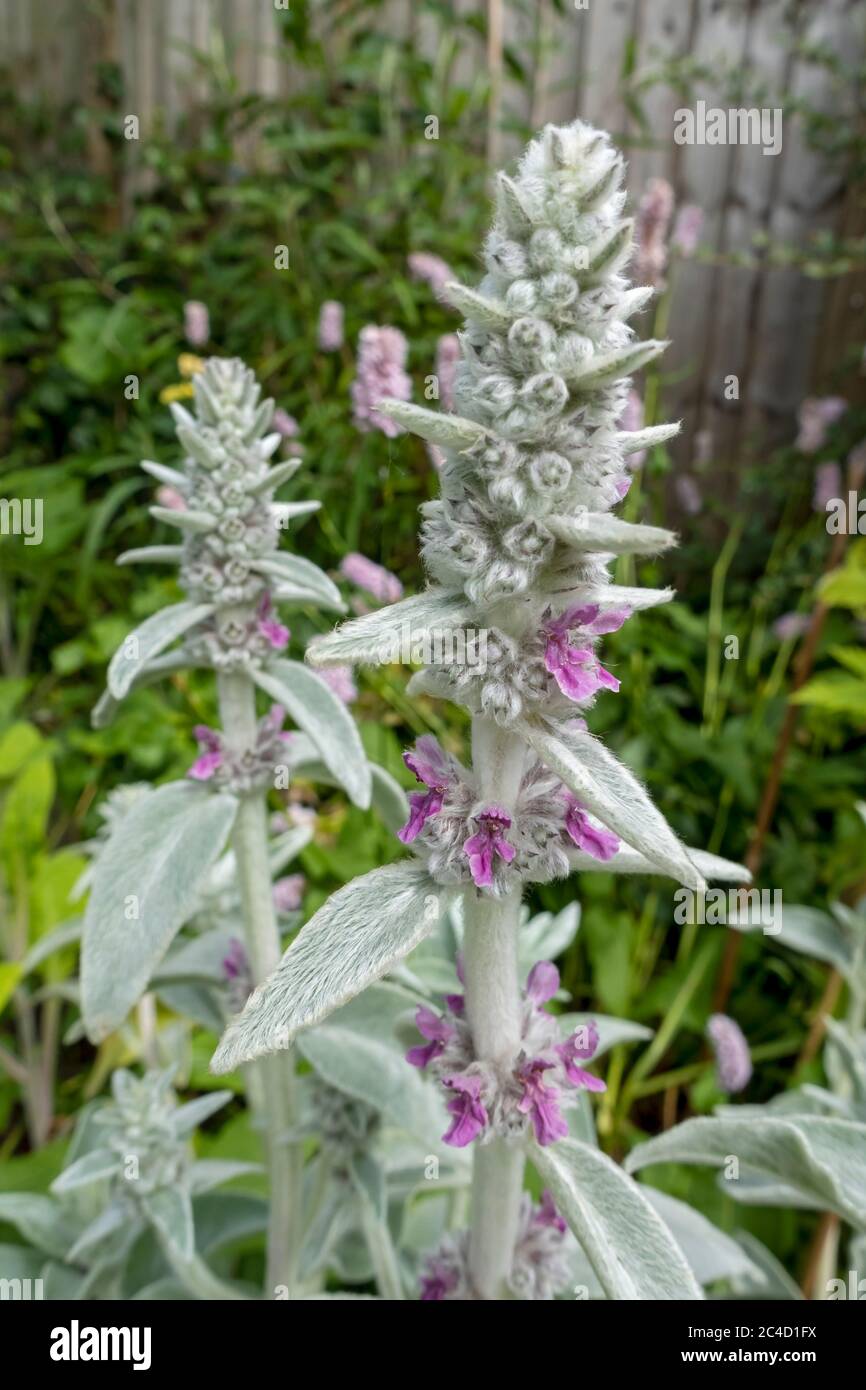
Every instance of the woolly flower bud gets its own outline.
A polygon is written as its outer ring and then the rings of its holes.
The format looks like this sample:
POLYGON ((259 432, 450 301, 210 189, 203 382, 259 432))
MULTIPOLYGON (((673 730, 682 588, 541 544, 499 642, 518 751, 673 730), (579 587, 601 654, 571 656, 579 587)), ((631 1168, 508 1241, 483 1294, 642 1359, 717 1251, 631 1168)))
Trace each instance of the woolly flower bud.
POLYGON ((550 451, 544 451, 534 456, 530 465, 530 475, 533 485, 537 492, 551 499, 561 496, 567 491, 572 475, 572 468, 567 458, 560 454, 550 451))
POLYGON ((707 1026, 707 1034, 715 1053, 719 1088, 727 1094, 734 1094, 744 1089, 752 1075, 752 1063, 748 1044, 742 1031, 736 1021, 726 1015, 716 1014, 710 1017, 707 1026))

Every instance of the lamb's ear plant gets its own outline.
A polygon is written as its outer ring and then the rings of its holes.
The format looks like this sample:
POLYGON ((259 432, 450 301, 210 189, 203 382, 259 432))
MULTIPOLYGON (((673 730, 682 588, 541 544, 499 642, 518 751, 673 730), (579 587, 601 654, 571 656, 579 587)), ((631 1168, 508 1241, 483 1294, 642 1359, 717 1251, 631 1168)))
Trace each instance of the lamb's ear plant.
MULTIPOLYGON (((278 963, 282 947, 272 892, 267 793, 285 783, 297 758, 319 766, 363 809, 371 803, 371 773, 357 730, 344 705, 319 676, 283 654, 291 634, 276 615, 279 604, 311 605, 335 612, 344 611, 338 588, 315 564, 279 548, 281 530, 290 520, 318 507, 316 502, 278 503, 274 492, 298 467, 298 460, 270 463, 282 436, 269 430, 274 401, 263 399, 253 373, 241 361, 210 358, 194 380, 194 412, 172 405, 183 460, 180 470, 147 460, 143 467, 171 492, 172 507, 153 506, 152 515, 179 531, 179 542, 126 553, 120 561, 177 565, 184 599, 154 614, 125 639, 108 666, 108 690, 95 710, 95 723, 103 724, 129 692, 187 667, 203 667, 215 673, 222 729, 196 728, 201 751, 187 779, 160 786, 137 797, 118 820, 94 864, 83 932, 81 996, 85 1026, 91 1039, 98 1041, 121 1024, 165 958, 179 930, 201 907, 209 881, 231 839, 230 874, 237 886, 244 948, 253 984, 264 980, 278 963), (274 703, 262 719, 257 716, 257 691, 274 703), (286 714, 302 733, 291 737, 282 732, 286 714)), ((293 1123, 294 1066, 289 1058, 264 1060, 250 1079, 250 1098, 266 1138, 271 1197, 266 1290, 293 1286, 301 1179, 299 1147, 287 1139, 293 1123)))
POLYGON ((197 1126, 232 1099, 229 1091, 211 1093, 181 1105, 174 1092, 172 1068, 137 1077, 125 1069, 113 1072, 111 1100, 93 1103, 80 1113, 62 1170, 47 1194, 10 1192, 0 1195, 0 1217, 27 1239, 32 1276, 41 1278, 46 1299, 189 1298, 246 1299, 256 1291, 218 1277, 202 1255, 202 1234, 196 1227, 195 1211, 207 1213, 209 1226, 220 1225, 229 1233, 237 1221, 240 1194, 216 1191, 225 1183, 256 1168, 247 1163, 195 1159, 190 1143, 197 1126))
MULTIPOLYGON (((627 1163, 632 1171, 660 1162, 678 1162, 720 1167, 722 1189, 741 1204, 794 1207, 831 1212, 839 1219, 824 1228, 815 1266, 811 1296, 820 1299, 832 1297, 838 1261, 839 1221, 850 1228, 850 1267, 866 1277, 866 963, 866 899, 855 910, 842 903, 833 903, 830 913, 799 905, 785 906, 778 943, 826 962, 839 972, 847 987, 847 1006, 843 1019, 825 1018, 824 1068, 830 1087, 807 1083, 777 1096, 765 1105, 720 1106, 713 1117, 689 1120, 633 1149, 627 1163)), ((755 930, 754 924, 743 924, 740 929, 755 930)))
POLYGON ((631 374, 657 357, 664 343, 638 340, 628 322, 653 291, 629 288, 623 273, 631 252, 632 224, 623 217, 622 161, 605 135, 580 123, 546 130, 528 149, 515 180, 500 175, 494 224, 485 245, 486 276, 478 289, 451 286, 450 300, 467 314, 452 415, 387 401, 381 410, 443 450, 442 499, 426 506, 422 542, 431 586, 421 595, 354 621, 310 645, 313 664, 390 661, 408 632, 414 656, 427 645, 426 668, 414 678, 414 689, 458 701, 472 714, 472 770, 425 736, 405 759, 421 785, 401 836, 414 858, 369 873, 336 893, 301 931, 278 968, 227 1032, 212 1064, 217 1072, 274 1051, 403 960, 434 927, 448 900, 462 899, 464 993, 443 1013, 419 1011, 420 1040, 410 1060, 436 1074, 449 1103, 448 1143, 475 1146, 470 1228, 433 1258, 423 1297, 504 1298, 526 1239, 556 1279, 556 1234, 566 1218, 609 1298, 699 1298, 702 1293, 680 1249, 638 1186, 596 1148, 571 1135, 560 1108, 604 1085, 583 1067, 597 1047, 597 1029, 584 1022, 563 1040, 545 1004, 557 990, 555 968, 534 963, 523 989, 517 963, 524 886, 564 877, 576 868, 665 874, 699 891, 705 874, 742 880, 743 869, 683 846, 630 771, 587 731, 582 716, 600 689, 615 690, 620 683, 597 659, 597 641, 639 610, 669 600, 672 591, 614 587, 607 572, 612 556, 657 553, 675 542, 667 530, 622 522, 612 511, 629 487, 627 456, 672 437, 676 424, 626 434, 618 429, 631 374), (522 1176, 528 1155, 552 1193, 534 1210, 525 1205, 522 1176))

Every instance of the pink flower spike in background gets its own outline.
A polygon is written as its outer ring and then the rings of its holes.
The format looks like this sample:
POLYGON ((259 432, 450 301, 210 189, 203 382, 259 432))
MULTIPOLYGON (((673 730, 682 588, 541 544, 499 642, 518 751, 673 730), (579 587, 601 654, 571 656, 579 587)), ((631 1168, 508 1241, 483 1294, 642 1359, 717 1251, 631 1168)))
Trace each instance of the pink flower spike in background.
POLYGON ((280 914, 287 914, 300 909, 306 885, 306 880, 303 874, 293 874, 281 878, 274 883, 272 893, 274 908, 280 914))
POLYGON ((388 417, 379 413, 376 408, 381 399, 389 397, 408 402, 411 396, 412 382, 405 369, 408 352, 407 340, 400 330, 389 326, 368 325, 360 332, 357 363, 357 376, 351 387, 355 424, 362 432, 378 429, 392 439, 402 432, 401 427, 388 417))
POLYGON ((823 446, 829 427, 833 424, 844 414, 849 406, 844 398, 828 396, 807 398, 801 403, 798 413, 799 430, 794 447, 805 453, 815 453, 823 446))
POLYGON ((437 296, 441 297, 447 284, 455 279, 453 272, 446 262, 436 254, 424 252, 414 252, 409 254, 407 262, 411 277, 428 284, 437 296))
POLYGON ((299 433, 299 426, 296 418, 281 408, 276 408, 273 414, 272 423, 273 429, 285 439, 294 439, 299 433))
POLYGON ((206 344, 210 337, 209 310, 202 301, 192 300, 184 303, 184 335, 188 343, 192 346, 200 347, 206 344))
POLYGON ((713 1014, 707 1024, 707 1035, 715 1053, 719 1089, 728 1094, 734 1094, 744 1089, 752 1075, 752 1062, 748 1043, 738 1023, 731 1017, 721 1014, 713 1014))
POLYGON ((344 338, 344 307, 339 301, 329 300, 323 303, 320 309, 317 332, 318 345, 322 351, 331 352, 337 351, 343 346, 344 338))
POLYGON ((704 220, 704 215, 702 209, 695 205, 688 204, 682 206, 677 212, 670 244, 682 257, 690 257, 694 255, 699 243, 704 220))
POLYGON ((396 603, 403 595, 403 585, 397 577, 384 567, 357 552, 350 552, 341 560, 340 571, 345 578, 383 604, 396 603))
POLYGON ((635 259, 634 279, 637 284, 660 287, 663 283, 668 257, 667 238, 674 207, 674 195, 672 187, 666 179, 656 177, 648 180, 639 204, 636 226, 637 249, 635 259))
POLYGON ((822 513, 827 510, 827 504, 834 499, 839 499, 842 495, 842 472, 838 463, 834 461, 828 461, 819 464, 815 469, 814 480, 813 500, 812 505, 815 512, 822 513))
POLYGON ((353 679, 352 668, 348 666, 334 666, 321 669, 318 673, 323 681, 344 704, 351 704, 357 697, 358 691, 353 679))

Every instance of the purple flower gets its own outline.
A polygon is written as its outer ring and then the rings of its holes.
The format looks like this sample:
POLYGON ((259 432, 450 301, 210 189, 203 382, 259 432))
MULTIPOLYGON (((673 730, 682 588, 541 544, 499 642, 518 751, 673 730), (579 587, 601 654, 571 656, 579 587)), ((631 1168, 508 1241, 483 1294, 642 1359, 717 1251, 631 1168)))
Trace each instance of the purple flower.
POLYGON ((184 303, 184 334, 188 342, 194 346, 202 346, 209 340, 210 334, 209 314, 207 306, 199 301, 192 300, 184 303))
POLYGON ((351 667, 341 665, 321 669, 318 673, 321 678, 343 703, 348 704, 357 698, 358 692, 353 680, 351 667))
POLYGON ((843 397, 824 397, 804 399, 798 411, 799 432, 794 447, 805 453, 815 453, 822 447, 825 441, 828 428, 839 419, 847 409, 847 402, 843 397))
POLYGON ((505 833, 512 825, 511 817, 502 807, 490 806, 472 817, 480 829, 464 843, 463 850, 469 859, 470 871, 476 887, 491 887, 493 883, 493 868, 496 855, 509 864, 514 858, 517 850, 505 837, 505 833))
POLYGON ((526 992, 526 997, 534 1003, 539 1008, 553 998, 559 988, 560 978, 558 968, 550 961, 539 961, 533 967, 527 979, 526 992))
POLYGON ((554 1066, 553 1062, 538 1057, 521 1062, 516 1070, 516 1077, 523 1088, 523 1094, 518 1106, 519 1111, 530 1116, 538 1144, 545 1146, 568 1135, 568 1126, 559 1108, 557 1090, 543 1086, 543 1074, 554 1066))
POLYGON ((587 1025, 582 1025, 555 1049, 560 1058, 567 1079, 573 1086, 581 1086, 593 1092, 602 1092, 606 1090, 606 1083, 577 1065, 577 1060, 589 1060, 597 1050, 599 1038, 596 1023, 592 1021, 587 1025))
POLYGON ((456 1093, 446 1106, 453 1119, 448 1131, 443 1135, 443 1142, 455 1147, 465 1147, 483 1131, 488 1121, 487 1113, 480 1099, 482 1081, 478 1076, 456 1075, 442 1078, 444 1086, 456 1093))
POLYGON ((789 612, 779 617, 772 625, 772 632, 780 641, 793 640, 803 635, 809 625, 810 617, 807 613, 789 612))
POLYGON ((300 908, 306 884, 306 880, 303 874, 296 874, 282 877, 273 884, 272 895, 273 904, 276 911, 281 914, 288 914, 300 908))
POLYGON ((748 1043, 741 1029, 734 1019, 722 1014, 713 1014, 708 1021, 707 1034, 715 1054, 719 1089, 728 1094, 734 1094, 744 1089, 751 1077, 753 1068, 748 1043))
POLYGON ((447 789, 453 777, 450 761, 433 736, 425 735, 417 740, 414 751, 406 751, 403 755, 404 763, 420 782, 429 789, 425 793, 414 792, 409 794, 410 814, 409 822, 396 833, 401 842, 408 845, 416 839, 427 820, 441 810, 447 789))
POLYGON ((389 326, 368 325, 360 332, 357 366, 357 376, 351 387, 355 425, 364 432, 377 428, 392 439, 401 433, 401 427, 388 417, 379 413, 376 407, 383 398, 388 397, 406 401, 410 399, 412 383, 405 369, 408 347, 405 337, 400 330, 389 326))
MULTIPOLYGON (((615 484, 615 488, 617 495, 619 501, 623 500, 632 486, 633 478, 624 474, 615 484)), ((639 453, 644 451, 638 451, 639 453)))
POLYGON ((554 1229, 561 1234, 565 1234, 567 1227, 565 1220, 558 1214, 551 1193, 546 1189, 542 1191, 540 1203, 533 1211, 531 1220, 533 1225, 554 1229))
POLYGON ((427 1043, 413 1047, 406 1054, 406 1061, 420 1069, 425 1069, 431 1061, 442 1053, 447 1043, 454 1038, 456 1031, 453 1025, 423 1005, 416 1011, 415 1020, 416 1026, 423 1037, 427 1039, 427 1043))
POLYGON ((566 805, 565 826, 568 834, 576 846, 600 861, 605 862, 611 859, 619 850, 620 842, 617 836, 606 830, 592 825, 583 804, 568 791, 565 799, 566 805))
POLYGON ((241 941, 236 938, 232 938, 229 943, 226 954, 222 962, 223 973, 229 981, 237 979, 248 969, 248 962, 245 949, 241 941))
POLYGON ((254 986, 249 961, 245 947, 239 939, 231 938, 222 965, 223 975, 228 986, 228 996, 231 1009, 236 1012, 242 1009, 254 986))
POLYGON ((580 701, 590 698, 602 685, 614 691, 619 691, 620 682, 598 662, 591 647, 572 647, 569 641, 570 632, 576 630, 590 637, 618 630, 630 615, 630 609, 600 611, 596 605, 567 610, 556 619, 548 618, 543 627, 546 644, 544 661, 547 671, 553 675, 560 690, 569 700, 580 701))
POLYGON ((445 261, 436 254, 424 252, 414 252, 409 254, 407 262, 411 277, 428 284, 438 296, 442 295, 447 284, 455 278, 451 269, 445 261))
POLYGON ((202 781, 209 780, 223 763, 224 757, 222 739, 219 733, 207 726, 197 724, 192 731, 199 746, 200 755, 189 769, 187 775, 192 779, 202 781))
POLYGON ((329 352, 337 351, 342 347, 344 340, 344 307, 339 301, 329 300, 323 303, 320 310, 317 333, 318 344, 321 350, 329 352))
POLYGON ((273 604, 269 593, 265 592, 262 596, 257 612, 257 625, 259 633, 267 640, 273 649, 282 650, 287 646, 290 636, 290 630, 276 619, 273 615, 273 604))
POLYGON ((826 512, 829 503, 833 500, 841 498, 842 484, 842 476, 841 469, 838 463, 834 461, 828 461, 818 465, 814 473, 813 510, 820 513, 826 512))
POLYGON ((671 246, 678 251, 681 256, 690 258, 695 252, 699 242, 704 220, 704 215, 702 209, 696 205, 687 204, 682 206, 677 213, 671 240, 671 246))
POLYGON ((444 334, 438 339, 436 361, 436 373, 438 380, 440 402, 443 409, 449 411, 453 409, 454 401, 453 393, 456 369, 460 358, 460 345, 457 334, 444 334))
POLYGON ((285 439, 295 438, 299 432, 299 426, 297 420, 282 408, 276 408, 273 414, 272 421, 273 429, 285 439))
POLYGON ((460 1284, 460 1273, 453 1265, 431 1256, 426 1262, 426 1268, 420 1278, 420 1301, 444 1301, 460 1284))
POLYGON ((341 560, 340 571, 346 579, 371 595, 380 603, 387 604, 395 602, 403 596, 403 586, 399 579, 387 569, 357 552, 350 552, 341 560))
POLYGON ((443 451, 439 446, 428 441, 426 444, 426 451, 431 464, 439 472, 446 462, 446 457, 443 451))

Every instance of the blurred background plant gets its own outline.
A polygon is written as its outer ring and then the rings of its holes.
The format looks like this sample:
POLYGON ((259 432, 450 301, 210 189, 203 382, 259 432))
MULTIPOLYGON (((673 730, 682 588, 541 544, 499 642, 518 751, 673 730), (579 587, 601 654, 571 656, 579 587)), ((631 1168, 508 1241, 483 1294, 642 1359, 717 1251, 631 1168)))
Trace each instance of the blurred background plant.
MULTIPOLYGON (((68 896, 84 865, 76 846, 99 827, 94 802, 121 781, 182 777, 191 757, 193 724, 215 722, 209 680, 194 674, 134 695, 107 730, 88 725, 109 655, 132 627, 174 597, 173 581, 114 567, 116 554, 153 539, 141 457, 175 462, 167 401, 188 396, 199 353, 244 356, 278 403, 286 455, 303 449, 323 510, 292 522, 294 546, 338 578, 355 608, 422 587, 416 551, 417 506, 435 492, 435 455, 369 411, 376 392, 446 400, 456 318, 442 292, 448 276, 476 279, 475 249, 487 219, 486 162, 516 147, 545 119, 581 115, 607 126, 627 151, 643 266, 660 290, 646 332, 674 338, 664 369, 638 382, 633 408, 650 423, 682 413, 687 427, 673 454, 659 447, 638 467, 624 515, 680 525, 682 549, 641 569, 643 583, 674 585, 686 601, 649 612, 608 640, 621 698, 600 701, 591 723, 639 774, 684 841, 752 863, 760 884, 816 908, 863 895, 866 831, 855 806, 864 788, 864 541, 827 532, 826 501, 861 485, 866 418, 861 317, 866 276, 862 15, 847 2, 642 6, 626 0, 595 16, 557 0, 395 4, 327 1, 248 6, 87 4, 69 16, 67 59, 27 6, 3 1, 6 47, 0 106, 0 314, 2 496, 44 499, 43 543, 0 537, 0 862, 3 962, 0 966, 0 1186, 45 1189, 60 1169, 75 1110, 103 1090, 112 1067, 136 1061, 134 1038, 117 1035, 94 1054, 76 1028, 73 948, 40 957, 38 941, 74 914, 68 896), (741 150, 680 148, 672 142, 673 110, 698 100, 782 107, 786 146, 777 160, 741 150), (389 573, 358 570, 358 552, 389 573)), ((620 1157, 636 1139, 708 1110, 722 1097, 704 1031, 714 1010, 736 1019, 751 1049, 750 1103, 823 1076, 815 1017, 846 1005, 822 963, 784 951, 769 937, 674 925, 671 888, 599 874, 538 890, 535 907, 556 912, 578 895, 583 927, 559 965, 577 1008, 621 1015, 653 1028, 653 1040, 613 1047, 598 1127, 603 1145, 620 1157)), ((311 786, 293 794, 316 833, 300 856, 306 918, 337 885, 395 856, 398 847, 376 819, 311 786)), ((363 676, 353 703, 368 755, 409 786, 398 749, 429 730, 459 754, 466 735, 458 712, 404 697, 405 673, 395 667, 363 676)), ((808 1212, 734 1208, 707 1173, 654 1169, 652 1179, 726 1227, 745 1226, 802 1278, 818 1217, 808 1212)), ((248 1160, 251 1139, 235 1114, 209 1123, 208 1152, 248 1160)), ((213 1037, 197 1030, 180 1085, 204 1089, 213 1037)), ((324 625, 311 609, 292 623, 299 644, 324 625)))

